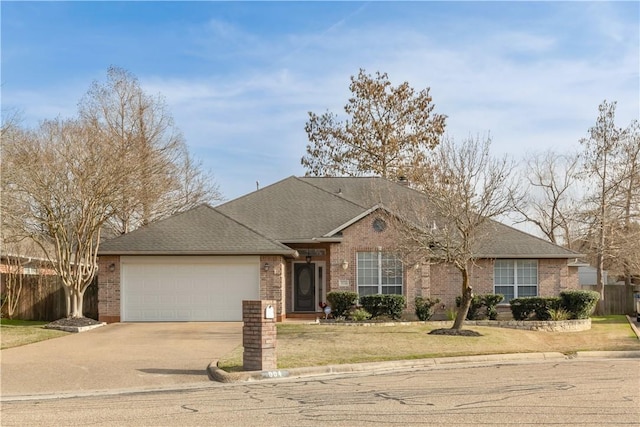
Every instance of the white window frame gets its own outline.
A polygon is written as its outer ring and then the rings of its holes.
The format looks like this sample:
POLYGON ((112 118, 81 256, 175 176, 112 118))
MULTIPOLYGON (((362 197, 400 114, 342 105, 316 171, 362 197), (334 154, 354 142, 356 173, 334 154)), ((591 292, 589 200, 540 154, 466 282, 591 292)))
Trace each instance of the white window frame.
POLYGON ((496 259, 494 262, 494 293, 506 295, 502 304, 509 304, 510 302, 509 296, 499 290, 500 287, 511 287, 513 290, 513 299, 517 298, 534 296, 539 296, 539 264, 537 259, 496 259), (499 276, 497 273, 497 268, 499 268, 499 264, 506 263, 510 263, 513 270, 513 283, 496 283, 499 276), (531 268, 531 263, 534 263, 535 267, 535 283, 527 282, 519 278, 519 272, 525 269, 531 268), (527 286, 525 287, 531 287, 535 286, 535 295, 528 293, 525 295, 520 295, 519 288, 527 286))
POLYGON ((374 251, 358 251, 356 255, 357 266, 356 267, 356 281, 357 291, 359 296, 367 295, 371 295, 371 293, 362 294, 361 287, 370 287, 377 286, 377 291, 373 294, 383 294, 383 287, 400 287, 400 293, 391 293, 394 295, 404 295, 404 267, 399 257, 392 252, 374 251), (361 283, 363 276, 361 273, 365 268, 364 264, 372 259, 363 259, 364 255, 375 256, 375 269, 368 269, 375 272, 376 283, 361 283), (391 260, 395 263, 394 270, 399 267, 400 271, 395 271, 394 278, 399 279, 400 283, 396 282, 392 283, 383 283, 383 259, 391 260))

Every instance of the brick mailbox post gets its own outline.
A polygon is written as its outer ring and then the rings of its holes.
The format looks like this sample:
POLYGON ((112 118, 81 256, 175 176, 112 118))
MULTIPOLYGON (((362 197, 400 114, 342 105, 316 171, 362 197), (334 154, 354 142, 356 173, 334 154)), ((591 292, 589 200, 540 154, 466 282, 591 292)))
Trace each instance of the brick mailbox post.
POLYGON ((256 371, 273 370, 277 369, 276 350, 276 301, 267 300, 249 301, 245 300, 243 303, 243 345, 244 349, 243 356, 243 369, 246 371, 256 371))

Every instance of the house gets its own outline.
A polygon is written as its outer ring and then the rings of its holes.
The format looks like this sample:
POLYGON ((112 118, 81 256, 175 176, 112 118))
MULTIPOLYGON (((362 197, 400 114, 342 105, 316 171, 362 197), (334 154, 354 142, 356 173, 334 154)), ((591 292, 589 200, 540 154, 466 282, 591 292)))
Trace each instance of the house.
MULTIPOLYGON (((278 320, 299 315, 320 313, 319 305, 330 291, 354 291, 360 294, 395 293, 406 295, 408 312, 412 312, 414 298, 419 295, 439 298, 448 307, 453 307, 460 292, 460 275, 453 267, 421 260, 411 263, 403 262, 395 249, 397 238, 393 225, 384 220, 387 212, 402 208, 404 201, 427 199, 425 195, 410 188, 406 182, 395 182, 375 177, 291 177, 215 207, 204 205, 157 222, 103 243, 99 252, 99 316, 101 321, 241 321, 241 301, 247 299, 275 299, 278 320)), ((490 222, 488 237, 481 246, 480 258, 473 268, 471 276, 475 293, 503 293, 509 299, 522 296, 555 295, 564 289, 578 288, 577 266, 571 263, 579 254, 497 222, 490 222)))

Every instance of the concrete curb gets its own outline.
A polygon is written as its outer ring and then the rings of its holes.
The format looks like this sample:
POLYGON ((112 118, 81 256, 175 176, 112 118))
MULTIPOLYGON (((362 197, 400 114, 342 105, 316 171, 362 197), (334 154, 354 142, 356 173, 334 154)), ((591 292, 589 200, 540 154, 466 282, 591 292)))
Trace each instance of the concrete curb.
MULTIPOLYGON (((581 351, 571 357, 559 352, 501 354, 421 359, 337 365, 283 369, 268 371, 250 371, 229 373, 217 367, 218 360, 213 360, 206 369, 210 380, 225 383, 256 381, 268 379, 287 378, 295 378, 342 373, 363 372, 375 373, 394 370, 433 367, 440 365, 463 363, 497 362, 504 361, 563 359, 586 358, 640 358, 640 351, 581 351)), ((640 340, 640 331, 632 318, 626 315, 630 326, 640 340)))
MULTIPOLYGON (((567 359, 566 355, 556 352, 549 352, 545 353, 530 353, 500 354, 422 359, 362 363, 286 369, 281 369, 270 371, 250 371, 229 373, 217 367, 217 361, 213 361, 206 369, 211 380, 225 383, 258 381, 267 379, 288 378, 297 378, 333 374, 362 372, 375 373, 397 370, 435 367, 443 365, 448 365, 468 363, 496 362, 507 361, 536 360, 567 359)), ((626 357, 640 357, 640 350, 635 355, 626 357)))
POLYGON ((59 330, 67 332, 76 333, 84 332, 90 330, 104 326, 108 324, 105 322, 100 322, 102 323, 92 325, 84 326, 76 327, 78 326, 47 326, 43 327, 46 329, 59 330))
POLYGON ((638 339, 640 340, 640 331, 634 320, 631 316, 627 315, 627 319, 633 331, 638 339))

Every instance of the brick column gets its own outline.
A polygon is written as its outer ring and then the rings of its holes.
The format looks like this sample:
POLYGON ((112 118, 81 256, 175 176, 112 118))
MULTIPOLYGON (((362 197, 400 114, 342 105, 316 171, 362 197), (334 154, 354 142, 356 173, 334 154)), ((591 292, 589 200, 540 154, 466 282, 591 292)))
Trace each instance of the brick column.
POLYGON ((267 319, 265 315, 267 307, 271 306, 276 314, 276 301, 272 300, 246 301, 243 301, 243 345, 244 349, 243 356, 243 369, 246 371, 254 371, 273 370, 277 369, 276 350, 276 317, 267 319))

